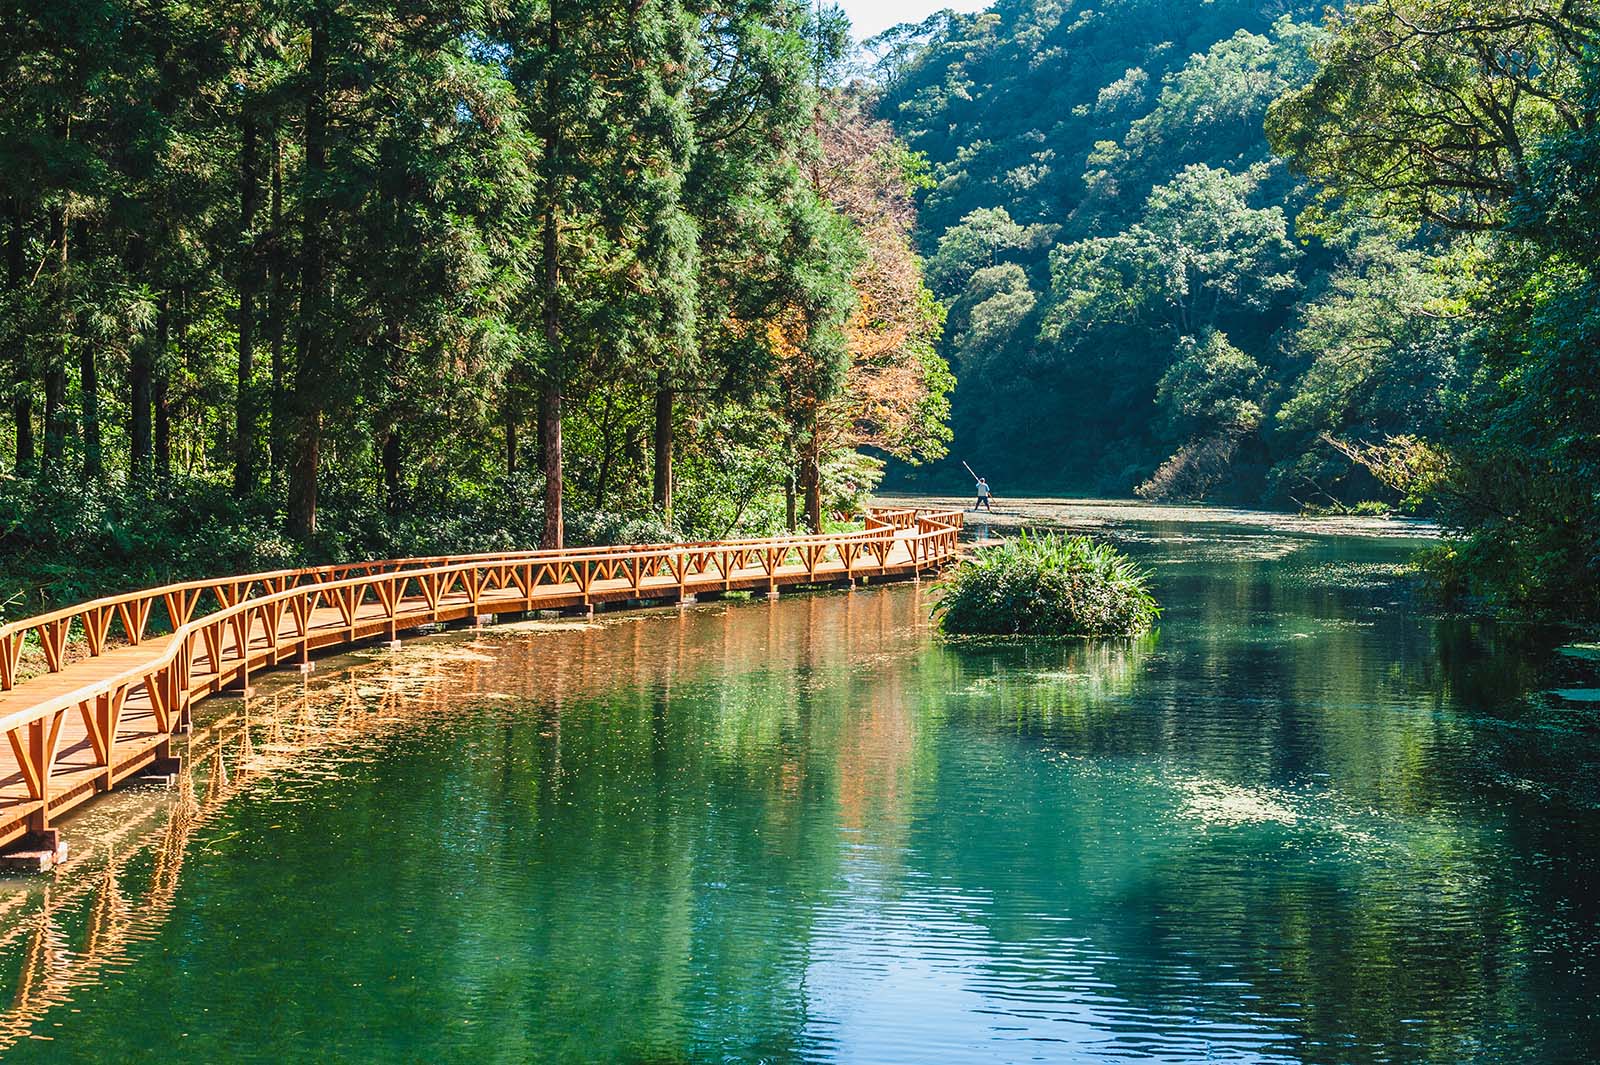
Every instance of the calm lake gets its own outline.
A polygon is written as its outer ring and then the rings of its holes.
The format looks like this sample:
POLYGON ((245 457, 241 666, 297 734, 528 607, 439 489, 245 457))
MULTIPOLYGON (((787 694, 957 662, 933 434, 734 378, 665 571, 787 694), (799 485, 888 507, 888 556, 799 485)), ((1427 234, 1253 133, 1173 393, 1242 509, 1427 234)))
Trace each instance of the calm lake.
POLYGON ((1046 1061, 1587 1062, 1600 1044, 1600 751, 1595 650, 1431 614, 1402 571, 1422 540, 1382 521, 1331 526, 1233 512, 1034 504, 995 521, 1059 520, 1116 540, 1150 567, 1166 611, 1158 633, 1135 642, 973 649, 940 644, 929 627, 930 586, 900 585, 451 634, 325 663, 309 681, 276 674, 247 702, 207 704, 218 726, 195 733, 182 787, 115 794, 68 826, 76 859, 53 879, 0 882, 0 1046, 6 1062, 963 1062, 1046 1061))

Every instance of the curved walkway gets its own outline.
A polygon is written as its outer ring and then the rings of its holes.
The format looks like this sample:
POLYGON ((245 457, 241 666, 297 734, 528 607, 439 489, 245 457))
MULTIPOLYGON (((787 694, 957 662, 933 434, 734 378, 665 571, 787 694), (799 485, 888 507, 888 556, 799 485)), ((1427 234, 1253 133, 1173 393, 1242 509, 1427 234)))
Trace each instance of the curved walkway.
POLYGON ((138 773, 172 771, 171 736, 187 731, 193 702, 224 689, 246 687, 253 673, 374 639, 396 640, 401 632, 452 621, 545 609, 592 608, 596 604, 679 600, 736 590, 777 592, 780 588, 873 578, 907 578, 954 559, 963 512, 877 508, 869 515, 865 531, 776 538, 387 560, 187 582, 104 598, 0 627, 0 727, 9 742, 0 750, 0 848, 30 847, 38 868, 47 868, 59 852, 51 819, 138 773), (43 670, 26 676, 23 650, 32 643, 40 650, 43 670), (162 635, 151 634, 153 614, 164 622, 162 635))

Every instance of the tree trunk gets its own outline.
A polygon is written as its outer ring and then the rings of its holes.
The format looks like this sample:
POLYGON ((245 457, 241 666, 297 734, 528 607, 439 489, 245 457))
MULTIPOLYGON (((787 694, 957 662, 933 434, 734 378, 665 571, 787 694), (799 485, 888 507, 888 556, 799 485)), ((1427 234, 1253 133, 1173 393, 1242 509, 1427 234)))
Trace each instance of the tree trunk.
POLYGON ((60 331, 60 349, 52 351, 44 371, 44 448, 39 470, 41 478, 47 478, 57 472, 64 457, 68 414, 65 403, 67 378, 65 362, 69 345, 67 286, 68 246, 64 207, 55 207, 50 210, 50 237, 52 249, 59 249, 52 294, 54 319, 60 331))
POLYGON ((403 452, 401 436, 398 426, 391 426, 386 434, 382 450, 382 459, 386 512, 391 519, 399 515, 401 508, 401 495, 403 452))
POLYGON ((154 417, 153 445, 154 472, 158 480, 165 481, 171 476, 171 435, 169 386, 172 301, 169 293, 163 293, 158 307, 156 357, 151 374, 151 395, 154 417))
POLYGON ((67 377, 65 368, 54 358, 44 373, 44 447, 39 469, 40 476, 45 479, 56 473, 64 457, 68 415, 65 404, 67 377))
POLYGON ((79 341, 80 387, 82 402, 82 417, 84 472, 85 480, 98 481, 103 474, 102 442, 97 354, 95 345, 86 339, 79 341))
MULTIPOLYGON (((154 342, 149 330, 140 333, 129 347, 127 376, 128 398, 127 438, 128 442, 128 480, 131 487, 148 479, 150 448, 150 382, 154 342)), ((131 278, 142 280, 148 278, 148 248, 144 238, 136 234, 129 241, 126 252, 127 271, 131 278)))
POLYGON ((315 535, 317 528, 318 487, 317 476, 320 464, 320 413, 301 412, 291 449, 291 462, 289 470, 288 533, 296 539, 305 542, 315 535))
POLYGON ((603 417, 601 423, 601 458, 596 480, 594 510, 599 512, 604 510, 606 494, 615 450, 613 417, 614 407, 614 394, 608 390, 603 417))
MULTIPOLYGON (((11 366, 15 391, 13 395, 13 415, 15 423, 15 473, 23 476, 31 470, 36 460, 33 430, 33 387, 28 369, 27 350, 24 331, 19 329, 12 333, 11 366)), ((10 196, 8 200, 9 230, 7 244, 7 288, 18 296, 25 284, 24 241, 24 208, 20 196, 10 196)))
POLYGON ((240 158, 241 234, 244 244, 238 277, 237 384, 233 449, 234 453, 233 490, 236 497, 243 498, 253 490, 257 475, 257 407, 254 381, 255 299, 262 280, 259 262, 260 252, 255 230, 261 195, 258 167, 258 122, 247 110, 242 121, 240 158))
POLYGON ((564 546, 564 528, 562 506, 563 473, 562 468, 562 437, 561 414, 562 396, 559 383, 549 382, 542 388, 540 397, 539 424, 546 481, 544 527, 541 542, 543 548, 560 548, 564 546))
MULTIPOLYGON (((400 309, 392 304, 386 309, 390 319, 387 330, 387 364, 386 368, 391 396, 386 404, 381 453, 381 461, 386 515, 392 520, 400 514, 402 500, 404 444, 401 429, 405 416, 397 398, 401 391, 400 381, 404 366, 403 330, 399 319, 400 309)), ((397 207, 394 213, 397 219, 399 212, 397 207)))
POLYGON ((813 421, 809 438, 804 448, 801 463, 801 482, 803 490, 806 525, 811 533, 822 533, 822 516, 819 438, 813 421))
POLYGON ((281 485, 288 435, 287 425, 286 374, 284 362, 284 341, 286 310, 285 277, 286 273, 282 186, 283 178, 282 145, 275 129, 272 135, 272 160, 269 246, 265 258, 269 276, 266 321, 266 338, 270 351, 271 371, 271 423, 269 433, 269 478, 274 500, 281 485))
POLYGON ((130 478, 137 481, 148 478, 152 453, 151 426, 153 342, 147 338, 140 340, 130 353, 129 383, 130 387, 130 478))
POLYGON ((511 399, 507 396, 504 415, 505 449, 505 460, 506 472, 508 476, 514 475, 518 470, 519 430, 517 415, 512 408, 511 399))
POLYGON ((294 428, 289 475, 288 532, 303 543, 316 534, 323 392, 327 360, 324 316, 326 295, 324 231, 327 209, 324 175, 327 163, 327 84, 329 20, 326 10, 319 4, 311 14, 304 139, 304 179, 299 326, 297 332, 298 362, 295 375, 294 428))
POLYGON ((653 443, 654 473, 653 482, 653 500, 662 521, 669 526, 672 522, 673 500, 673 449, 674 441, 673 410, 673 394, 666 374, 662 373, 658 379, 655 400, 653 443))
MULTIPOLYGON (((79 381, 83 474, 85 482, 99 482, 104 472, 97 340, 87 335, 75 337, 73 342, 76 346, 79 381)), ((72 244, 81 249, 89 248, 89 223, 80 219, 72 232, 72 244)))
MULTIPOLYGON (((541 546, 548 549, 564 547, 564 518, 562 506, 563 466, 561 420, 563 359, 561 349, 559 291, 559 222, 560 136, 559 73, 553 61, 547 76, 544 126, 545 200, 542 247, 542 311, 548 363, 540 393, 539 434, 546 483, 544 524, 541 546)), ((561 36, 553 3, 547 11, 547 54, 553 58, 561 54, 561 36)))
POLYGON ((786 526, 790 534, 797 532, 796 478, 792 470, 785 480, 785 492, 786 526))
POLYGON ((24 475, 32 470, 37 460, 33 427, 34 398, 32 384, 26 372, 26 363, 17 368, 17 391, 14 398, 13 411, 15 423, 15 471, 19 476, 24 475))

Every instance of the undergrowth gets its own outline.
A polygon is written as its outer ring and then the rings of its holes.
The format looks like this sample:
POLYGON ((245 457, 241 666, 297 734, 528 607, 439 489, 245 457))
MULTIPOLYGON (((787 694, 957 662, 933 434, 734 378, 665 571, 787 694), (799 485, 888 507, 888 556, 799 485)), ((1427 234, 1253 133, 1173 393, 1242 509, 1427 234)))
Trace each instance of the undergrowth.
POLYGON ((941 584, 935 611, 943 631, 949 635, 1050 637, 1135 635, 1149 629, 1162 612, 1148 588, 1148 573, 1110 545, 1055 532, 1036 533, 1024 530, 1016 539, 982 549, 960 563, 941 584))
MULTIPOLYGON (((416 498, 400 513, 389 515, 369 497, 331 492, 322 495, 317 538, 307 546, 298 544, 282 533, 282 503, 265 492, 237 500, 223 483, 185 478, 147 487, 79 485, 0 477, 0 621, 12 620, 92 598, 188 579, 375 558, 520 550, 537 548, 543 524, 542 481, 531 476, 509 478, 431 498, 416 498)), ((654 517, 571 510, 566 515, 566 540, 572 546, 670 541, 678 536, 654 517)))

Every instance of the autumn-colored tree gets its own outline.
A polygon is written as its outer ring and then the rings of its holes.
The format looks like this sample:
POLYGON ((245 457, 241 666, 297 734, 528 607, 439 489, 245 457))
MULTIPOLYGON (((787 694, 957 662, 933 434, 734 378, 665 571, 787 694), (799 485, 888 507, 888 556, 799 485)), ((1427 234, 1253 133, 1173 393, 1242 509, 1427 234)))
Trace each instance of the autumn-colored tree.
POLYGON ((899 141, 888 122, 871 117, 872 101, 855 88, 838 95, 820 127, 822 161, 818 171, 820 189, 829 202, 858 228, 866 251, 851 280, 858 303, 845 328, 850 365, 843 391, 827 413, 828 442, 839 447, 870 448, 913 464, 944 457, 948 442, 949 395, 956 381, 937 349, 946 312, 925 283, 923 264, 911 241, 916 219, 913 193, 929 184, 925 161, 899 141))
MULTIPOLYGON (((914 193, 926 180, 924 163, 897 139, 888 123, 871 117, 872 99, 857 85, 822 93, 814 120, 816 146, 806 168, 820 211, 840 231, 832 242, 838 249, 813 279, 835 273, 834 288, 818 284, 805 292, 833 292, 832 304, 795 302, 768 322, 769 340, 777 355, 796 460, 795 486, 803 499, 806 526, 820 529, 828 481, 837 480, 842 504, 877 480, 881 459, 848 460, 861 448, 915 463, 943 456, 948 440, 948 397, 955 380, 936 348, 946 312, 924 282, 922 263, 911 241, 915 220, 914 193), (838 291, 837 275, 845 270, 846 291, 838 291)), ((790 525, 797 524, 791 493, 790 525)))

